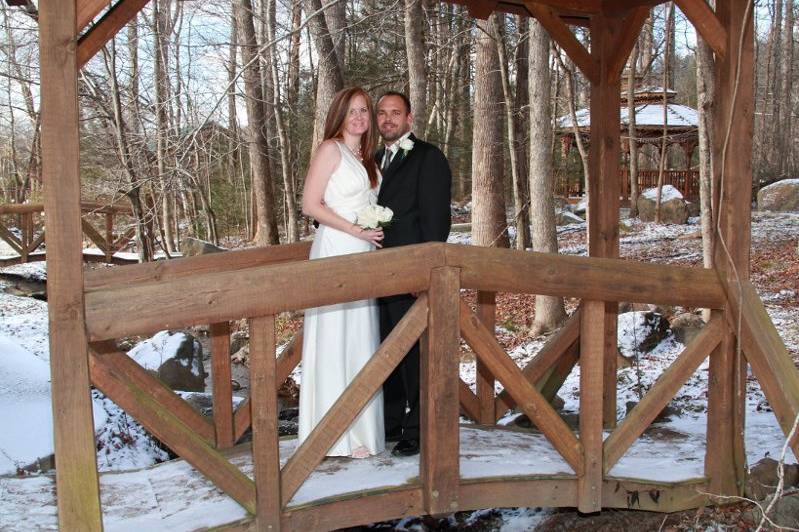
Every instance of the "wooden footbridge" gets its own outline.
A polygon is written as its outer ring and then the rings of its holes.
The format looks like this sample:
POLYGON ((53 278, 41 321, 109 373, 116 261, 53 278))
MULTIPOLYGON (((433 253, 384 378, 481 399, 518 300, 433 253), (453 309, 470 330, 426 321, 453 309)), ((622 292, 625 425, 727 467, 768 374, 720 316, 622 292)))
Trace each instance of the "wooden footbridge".
MULTIPOLYGON (((89 389, 97 386, 247 511, 229 528, 257 530, 335 528, 409 515, 501 506, 572 506, 584 512, 630 505, 629 491, 651 494, 637 499, 641 508, 664 512, 714 502, 710 495, 740 495, 745 478, 744 429, 745 377, 749 363, 787 435, 799 410, 799 375, 748 278, 749 265, 753 104, 753 8, 749 0, 725 0, 713 12, 703 0, 676 0, 679 7, 715 51, 715 186, 716 268, 707 270, 618 260, 620 71, 654 0, 462 1, 479 18, 497 9, 536 17, 591 82, 589 258, 434 244, 306 262, 306 245, 293 245, 88 272, 82 271, 77 78, 79 70, 147 1, 119 0, 106 11, 108 0, 40 2, 43 160, 48 238, 48 281, 59 526, 65 530, 99 530, 103 527, 89 389), (281 462, 276 389, 301 357, 296 345, 275 358, 275 314, 289 310, 408 292, 421 293, 415 305, 306 441, 281 462), (291 503, 324 456, 414 342, 422 338, 422 442, 417 474, 394 485, 305 501, 291 503), (619 301, 681 305, 714 309, 710 323, 625 419, 616 424, 616 314, 619 301), (697 479, 667 485, 650 480, 616 479, 608 472, 697 367, 709 356, 707 451, 703 471, 697 479), (115 338, 198 324, 213 324, 214 419, 207 420, 115 348, 115 338), (558 473, 475 476, 463 475, 458 419, 461 411, 486 426, 514 405, 529 416, 564 462, 558 473), (581 298, 580 310, 525 369, 518 368, 495 340, 493 295, 497 292, 520 292, 581 298), (248 317, 251 337, 251 398, 234 412, 230 402, 228 322, 248 317), (579 432, 572 431, 540 392, 576 363, 580 364, 579 432), (459 381, 458 356, 461 337, 472 347, 479 361, 476 395, 459 381), (252 470, 245 473, 225 452, 251 426, 252 470), (566 24, 587 26, 591 35, 590 52, 574 36, 566 24), (479 290, 477 311, 460 301, 460 289, 479 290), (505 391, 495 398, 494 381, 502 382, 505 391)), ((512 452, 537 456, 535 444, 512 452)), ((797 439, 790 446, 799 455, 797 439)))

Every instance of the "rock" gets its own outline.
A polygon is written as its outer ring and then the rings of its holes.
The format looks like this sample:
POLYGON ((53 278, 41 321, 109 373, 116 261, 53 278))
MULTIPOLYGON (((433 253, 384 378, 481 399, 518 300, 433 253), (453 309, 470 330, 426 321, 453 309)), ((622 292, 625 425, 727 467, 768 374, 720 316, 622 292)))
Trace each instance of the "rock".
MULTIPOLYGON (((663 422, 671 420, 671 418, 680 416, 682 413, 682 409, 678 406, 670 402, 666 405, 656 417, 654 422, 663 422)), ((627 401, 625 405, 626 411, 626 415, 629 415, 639 402, 636 401, 627 401)))
MULTIPOLYGON (((772 458, 768 457, 762 459, 750 468, 745 489, 745 495, 750 498, 758 501, 766 499, 770 495, 774 493, 778 482, 778 461, 772 458)), ((784 483, 784 489, 799 485, 799 465, 793 464, 783 465, 784 483)))
POLYGON ((585 220, 579 216, 567 210, 562 210, 557 212, 555 216, 556 220, 556 225, 560 226, 578 223, 585 223, 585 220))
MULTIPOLYGON (((660 219, 662 224, 686 224, 688 217, 688 211, 686 203, 682 195, 676 188, 671 185, 665 185, 662 187, 661 200, 660 219)), ((657 188, 646 189, 639 197, 637 204, 639 211, 639 217, 641 221, 650 222, 655 220, 657 188)))
POLYGON ((697 202, 686 202, 686 206, 688 213, 689 217, 699 217, 701 214, 701 205, 697 202))
POLYGON ((757 202, 758 210, 785 212, 799 212, 799 178, 782 180, 762 188, 757 192, 757 202))
MULTIPOLYGON (((767 514, 769 519, 778 527, 785 529, 794 530, 799 528, 799 495, 793 493, 792 495, 784 496, 778 500, 767 514)), ((756 507, 750 510, 741 514, 743 520, 755 526, 759 524, 761 520, 761 510, 756 507)), ((763 501, 762 505, 764 509, 768 507, 768 501, 763 501)), ((770 530, 773 529, 766 523, 765 529, 770 530)))
POLYGON ((572 211, 576 214, 585 214, 587 210, 587 203, 588 205, 587 199, 582 199, 576 204, 572 207, 572 211))
POLYGON ((201 344, 191 335, 184 332, 171 333, 170 331, 161 331, 149 339, 141 342, 127 353, 145 369, 155 374, 168 386, 173 390, 190 391, 204 391, 206 374, 203 365, 203 352, 201 344))
POLYGON ((181 251, 184 256, 194 256, 225 251, 227 250, 205 241, 189 237, 186 237, 181 240, 181 251))
POLYGON ((618 344, 623 355, 634 356, 641 353, 649 352, 668 336, 670 331, 668 320, 661 314, 652 311, 644 312, 630 312, 619 315, 618 336, 618 344))
POLYGON ((237 331, 231 334, 231 338, 230 353, 236 353, 241 350, 244 346, 249 344, 249 334, 245 331, 237 331))
POLYGON ((684 313, 676 316, 671 322, 671 330, 677 340, 685 345, 690 344, 706 324, 700 315, 688 313, 684 313))

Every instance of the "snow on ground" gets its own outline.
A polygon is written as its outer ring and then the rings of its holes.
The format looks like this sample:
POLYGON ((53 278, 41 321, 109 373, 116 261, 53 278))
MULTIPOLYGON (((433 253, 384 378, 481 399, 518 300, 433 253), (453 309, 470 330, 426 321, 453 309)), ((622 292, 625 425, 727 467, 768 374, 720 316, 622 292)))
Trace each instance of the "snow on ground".
MULTIPOLYGON (((683 195, 679 191, 679 190, 672 185, 667 184, 662 186, 661 191, 661 202, 666 202, 675 199, 683 199, 683 195)), ((658 187, 646 189, 640 194, 645 198, 652 201, 656 201, 657 197, 658 187)))

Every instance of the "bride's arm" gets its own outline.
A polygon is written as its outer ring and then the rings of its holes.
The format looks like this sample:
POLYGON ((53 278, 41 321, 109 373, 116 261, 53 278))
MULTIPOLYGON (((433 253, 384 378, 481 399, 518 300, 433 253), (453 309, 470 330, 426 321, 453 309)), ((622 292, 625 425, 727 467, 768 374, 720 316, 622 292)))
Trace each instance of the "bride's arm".
POLYGON ((366 230, 340 216, 324 204, 324 193, 330 178, 338 165, 341 158, 341 154, 334 141, 329 140, 322 143, 313 155, 305 181, 302 205, 302 214, 316 219, 319 223, 336 229, 372 243, 378 247, 383 238, 383 230, 366 230))

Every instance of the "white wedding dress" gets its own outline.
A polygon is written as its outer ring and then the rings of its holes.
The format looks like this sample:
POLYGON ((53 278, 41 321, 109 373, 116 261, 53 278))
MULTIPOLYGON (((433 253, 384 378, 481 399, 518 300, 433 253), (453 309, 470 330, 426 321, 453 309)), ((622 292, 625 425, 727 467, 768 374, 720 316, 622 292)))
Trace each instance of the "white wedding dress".
MULTIPOLYGON (((305 309, 299 412, 299 445, 303 442, 378 348, 380 341, 377 301, 372 299, 305 309)), ((345 219, 355 222, 357 212, 376 201, 377 190, 370 188, 367 172, 361 163, 343 143, 337 142, 342 159, 329 180, 324 195, 325 204, 345 219)), ((328 452, 327 456, 351 456, 357 450, 359 454, 366 450, 373 455, 382 452, 385 448, 382 389, 379 389, 350 427, 328 452)), ((331 227, 319 225, 310 252, 310 259, 315 259, 374 250, 372 244, 331 227)))

